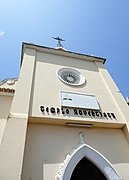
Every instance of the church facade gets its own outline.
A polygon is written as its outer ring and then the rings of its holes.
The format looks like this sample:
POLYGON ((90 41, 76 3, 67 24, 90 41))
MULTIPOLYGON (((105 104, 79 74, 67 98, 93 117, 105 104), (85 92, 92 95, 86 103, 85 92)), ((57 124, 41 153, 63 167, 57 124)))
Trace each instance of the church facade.
POLYGON ((23 43, 21 57, 21 69, 18 79, 7 79, 1 82, 0 87, 0 103, 1 107, 0 112, 0 180, 82 180, 86 179, 121 180, 129 180, 129 108, 127 104, 116 85, 112 79, 104 65, 105 61, 104 58, 70 52, 65 50, 61 47, 56 49, 40 46, 33 44, 23 43))

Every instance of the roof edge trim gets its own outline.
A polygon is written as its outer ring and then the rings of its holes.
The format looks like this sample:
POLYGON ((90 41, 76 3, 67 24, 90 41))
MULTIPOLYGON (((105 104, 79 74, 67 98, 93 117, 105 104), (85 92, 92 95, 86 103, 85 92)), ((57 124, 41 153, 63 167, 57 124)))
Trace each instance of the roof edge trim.
POLYGON ((52 48, 39 45, 35 45, 37 44, 23 42, 22 45, 22 50, 21 59, 21 63, 22 65, 23 55, 25 48, 30 48, 35 49, 42 52, 43 50, 44 49, 46 53, 48 52, 52 54, 56 54, 69 57, 75 57, 79 59, 79 58, 84 59, 88 59, 86 60, 90 59, 88 60, 92 59, 92 61, 100 61, 104 64, 106 62, 106 58, 98 57, 96 56, 83 54, 69 51, 62 51, 59 49, 52 48), (52 52, 49 52, 50 51, 52 52))

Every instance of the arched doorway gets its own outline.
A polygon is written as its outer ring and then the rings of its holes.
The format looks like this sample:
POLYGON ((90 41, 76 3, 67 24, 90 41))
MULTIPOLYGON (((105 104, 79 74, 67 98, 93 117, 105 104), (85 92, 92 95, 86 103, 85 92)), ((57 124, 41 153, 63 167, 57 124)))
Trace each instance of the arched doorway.
POLYGON ((58 173, 55 177, 55 180, 83 180, 87 179, 91 180, 121 180, 121 178, 112 165, 105 157, 93 148, 86 144, 81 144, 76 148, 74 148, 74 150, 66 156, 66 158, 63 163, 60 164, 58 173), (83 176, 78 178, 78 173, 83 174, 84 172, 84 177, 83 176), (87 178, 85 176, 90 176, 87 178), (86 169, 85 167, 87 167, 87 171, 86 169), (92 176, 93 174, 93 178, 91 178, 92 176), (86 172, 89 171, 90 173, 86 172))
POLYGON ((89 160, 85 157, 83 158, 82 158, 76 166, 74 170, 70 179, 71 180, 107 180, 107 179, 104 175, 99 169, 97 166, 96 166, 89 160))

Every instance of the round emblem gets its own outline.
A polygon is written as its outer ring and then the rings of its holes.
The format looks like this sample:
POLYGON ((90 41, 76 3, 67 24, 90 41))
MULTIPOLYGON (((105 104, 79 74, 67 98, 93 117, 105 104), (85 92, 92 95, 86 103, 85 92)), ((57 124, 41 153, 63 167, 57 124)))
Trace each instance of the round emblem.
POLYGON ((70 85, 79 86, 85 83, 85 77, 78 71, 74 69, 68 68, 63 68, 59 69, 57 73, 60 80, 65 83, 70 85))

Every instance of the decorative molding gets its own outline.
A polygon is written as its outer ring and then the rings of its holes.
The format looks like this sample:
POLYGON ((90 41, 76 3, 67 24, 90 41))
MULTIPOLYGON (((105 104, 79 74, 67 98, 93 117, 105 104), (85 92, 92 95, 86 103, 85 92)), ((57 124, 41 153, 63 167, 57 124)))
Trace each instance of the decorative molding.
POLYGON ((80 139, 80 144, 85 144, 84 138, 84 134, 81 132, 79 133, 80 139))
POLYGON ((77 147, 73 148, 73 150, 68 154, 67 154, 65 159, 63 163, 60 164, 58 173, 56 175, 54 180, 70 180, 70 178, 74 169, 80 160, 85 157, 92 161, 98 167, 108 180, 122 180, 121 178, 116 171, 109 161, 101 154, 97 151, 88 145, 84 143, 84 136, 82 132, 79 133, 80 139, 80 143, 77 147))
POLYGON ((18 79, 16 78, 9 78, 5 79, 1 81, 0 82, 0 92, 10 93, 14 93, 15 91, 15 83, 16 83, 18 79))
POLYGON ((62 68, 58 70, 57 73, 58 77, 63 83, 73 86, 80 86, 86 83, 86 80, 84 76, 78 71, 74 69, 70 68, 62 68))
POLYGON ((6 79, 5 79, 1 81, 0 82, 0 86, 6 83, 8 84, 6 85, 11 85, 15 84, 15 82, 19 79, 15 78, 8 78, 6 79))
POLYGON ((58 175, 56 175, 54 180, 62 180, 62 175, 71 157, 72 153, 76 151, 77 149, 77 147, 76 147, 74 148, 73 148, 69 154, 67 154, 65 159, 64 162, 59 165, 59 170, 57 174, 58 175))
POLYGON ((14 89, 4 88, 0 88, 0 92, 13 93, 16 91, 14 89))

